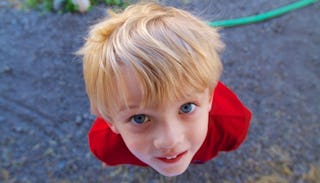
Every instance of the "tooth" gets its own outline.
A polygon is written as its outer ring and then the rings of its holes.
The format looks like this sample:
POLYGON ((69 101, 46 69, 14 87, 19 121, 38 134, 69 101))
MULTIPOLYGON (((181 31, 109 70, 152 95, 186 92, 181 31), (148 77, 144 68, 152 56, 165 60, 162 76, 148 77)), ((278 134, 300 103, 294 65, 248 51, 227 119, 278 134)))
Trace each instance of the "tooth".
POLYGON ((167 159, 173 159, 177 157, 177 154, 176 156, 168 157, 165 158, 167 159))

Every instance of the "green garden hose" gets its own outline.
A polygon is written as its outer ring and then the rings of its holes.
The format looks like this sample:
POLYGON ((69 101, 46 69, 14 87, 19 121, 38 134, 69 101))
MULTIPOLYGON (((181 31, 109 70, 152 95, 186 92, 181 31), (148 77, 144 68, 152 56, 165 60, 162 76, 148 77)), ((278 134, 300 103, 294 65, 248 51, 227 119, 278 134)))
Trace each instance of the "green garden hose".
POLYGON ((310 5, 320 0, 300 0, 300 1, 293 3, 283 7, 260 14, 254 16, 250 16, 241 18, 226 20, 217 21, 213 22, 209 22, 208 24, 213 27, 230 27, 248 24, 264 21, 270 19, 284 14, 294 10, 297 9, 310 5))

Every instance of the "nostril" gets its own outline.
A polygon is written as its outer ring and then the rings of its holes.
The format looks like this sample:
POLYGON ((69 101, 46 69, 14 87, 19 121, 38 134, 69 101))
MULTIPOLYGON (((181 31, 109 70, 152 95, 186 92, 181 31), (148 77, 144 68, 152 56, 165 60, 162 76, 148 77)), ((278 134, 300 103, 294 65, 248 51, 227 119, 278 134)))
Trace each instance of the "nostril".
POLYGON ((178 119, 177 118, 168 116, 170 117, 165 117, 161 120, 157 120, 161 122, 158 123, 157 129, 154 134, 154 146, 159 149, 171 149, 176 147, 183 142, 184 138, 184 124, 178 119))
POLYGON ((183 138, 180 138, 183 136, 177 135, 176 135, 173 137, 163 135, 159 137, 154 140, 154 146, 159 149, 173 149, 179 145, 182 141, 183 138))

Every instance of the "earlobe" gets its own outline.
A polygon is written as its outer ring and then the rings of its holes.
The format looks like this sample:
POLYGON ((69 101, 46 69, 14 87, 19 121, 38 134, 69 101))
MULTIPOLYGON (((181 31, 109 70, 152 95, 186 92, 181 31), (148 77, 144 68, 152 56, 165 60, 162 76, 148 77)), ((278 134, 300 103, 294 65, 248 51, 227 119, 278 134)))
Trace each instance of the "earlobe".
POLYGON ((209 102, 208 111, 210 112, 212 108, 213 98, 214 96, 212 95, 214 94, 210 95, 209 102))
POLYGON ((119 133, 116 127, 114 125, 111 127, 110 128, 115 134, 119 134, 119 133))
POLYGON ((116 127, 113 123, 109 122, 107 122, 107 123, 109 127, 115 134, 119 134, 119 133, 116 127))
POLYGON ((119 134, 118 130, 117 129, 113 123, 111 122, 111 118, 107 116, 108 117, 102 117, 102 114, 101 116, 99 112, 97 115, 97 116, 104 119, 104 120, 112 131, 117 134, 119 134))
POLYGON ((112 131, 116 134, 120 134, 119 133, 114 123, 113 121, 112 123, 112 119, 108 116, 103 117, 104 120, 112 131))

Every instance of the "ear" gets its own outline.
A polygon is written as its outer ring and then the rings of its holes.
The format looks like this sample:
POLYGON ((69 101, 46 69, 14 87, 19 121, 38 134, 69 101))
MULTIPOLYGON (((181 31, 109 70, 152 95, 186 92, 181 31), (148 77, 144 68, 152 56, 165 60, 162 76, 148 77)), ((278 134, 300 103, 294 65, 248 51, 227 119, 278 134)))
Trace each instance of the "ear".
POLYGON ((111 122, 108 120, 109 121, 105 120, 110 128, 115 134, 119 134, 118 128, 117 130, 115 123, 114 125, 114 122, 111 122))
POLYGON ((116 127, 113 123, 108 123, 108 124, 110 128, 115 134, 119 134, 119 132, 116 127))
POLYGON ((210 112, 212 108, 213 98, 214 97, 213 92, 210 94, 209 95, 209 101, 208 112, 210 112))
POLYGON ((110 117, 109 116, 105 117, 102 116, 97 108, 92 105, 90 107, 91 113, 99 117, 104 119, 104 120, 112 131, 117 134, 119 134, 118 130, 117 129, 113 123, 110 121, 112 121, 110 117))

